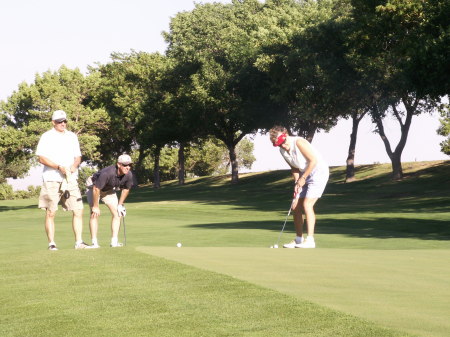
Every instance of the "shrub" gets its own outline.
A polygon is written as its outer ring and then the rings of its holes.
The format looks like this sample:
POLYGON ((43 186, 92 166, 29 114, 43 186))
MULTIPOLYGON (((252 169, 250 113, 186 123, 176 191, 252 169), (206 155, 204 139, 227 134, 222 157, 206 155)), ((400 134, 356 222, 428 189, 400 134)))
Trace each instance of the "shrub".
POLYGON ((15 194, 13 190, 12 186, 6 183, 2 183, 1 185, 0 183, 0 200, 10 200, 14 199, 15 194))

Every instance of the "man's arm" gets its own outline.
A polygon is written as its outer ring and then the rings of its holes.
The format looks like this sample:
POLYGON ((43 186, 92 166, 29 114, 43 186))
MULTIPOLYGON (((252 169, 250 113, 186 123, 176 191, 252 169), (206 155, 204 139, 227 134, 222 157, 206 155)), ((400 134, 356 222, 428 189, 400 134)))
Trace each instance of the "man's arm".
POLYGON ((98 217, 100 214, 99 203, 100 193, 100 189, 94 185, 93 186, 93 191, 92 189, 93 195, 92 205, 91 212, 91 217, 98 217))
POLYGON ((51 168, 58 170, 60 166, 52 161, 46 157, 42 156, 38 156, 38 159, 39 163, 40 163, 51 168))
POLYGON ((123 205, 128 195, 130 190, 128 189, 122 189, 120 198, 118 203, 119 205, 123 205))
MULTIPOLYGON (((48 158, 44 156, 38 156, 38 162, 46 166, 54 169, 59 171, 63 174, 67 173, 64 167, 57 164, 48 158)), ((81 157, 80 158, 81 160, 81 157)))
POLYGON ((81 163, 81 159, 82 157, 80 156, 78 156, 74 158, 74 163, 71 165, 70 170, 72 173, 75 172, 81 163))
MULTIPOLYGON (((65 175, 66 173, 66 168, 57 164, 48 158, 44 156, 38 156, 38 159, 39 163, 59 171, 65 175)), ((75 172, 81 163, 81 156, 79 156, 74 158, 74 163, 71 165, 70 170, 72 173, 75 172)))

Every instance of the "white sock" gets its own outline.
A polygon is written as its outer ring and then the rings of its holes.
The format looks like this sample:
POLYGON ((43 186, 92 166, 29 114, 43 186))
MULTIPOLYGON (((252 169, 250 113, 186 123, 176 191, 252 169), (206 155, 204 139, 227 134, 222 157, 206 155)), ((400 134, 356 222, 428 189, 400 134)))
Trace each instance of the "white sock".
POLYGON ((315 240, 314 241, 314 236, 309 236, 309 234, 306 238, 306 241, 314 242, 315 240))
POLYGON ((112 237, 111 241, 111 245, 117 245, 118 243, 118 238, 116 237, 112 237))
POLYGON ((296 243, 302 243, 303 241, 303 237, 301 236, 296 236, 296 241, 295 239, 296 243))
POLYGON ((77 240, 76 243, 76 245, 80 244, 84 241, 80 240, 77 240))
POLYGON ((56 247, 56 243, 53 241, 52 241, 47 245, 52 246, 50 245, 55 245, 56 247))
POLYGON ((92 241, 92 245, 95 245, 93 246, 98 245, 98 241, 97 238, 93 238, 92 241))

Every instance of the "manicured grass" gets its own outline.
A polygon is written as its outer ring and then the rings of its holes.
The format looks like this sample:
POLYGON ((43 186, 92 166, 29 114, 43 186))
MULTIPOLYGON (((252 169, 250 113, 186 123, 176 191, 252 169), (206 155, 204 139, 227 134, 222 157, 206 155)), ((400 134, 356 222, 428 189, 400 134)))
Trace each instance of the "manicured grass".
POLYGON ((152 255, 156 255, 200 268, 218 272, 291 295, 298 299, 305 300, 370 320, 381 325, 423 336, 446 336, 450 330, 448 315, 450 311, 450 287, 448 282, 450 275, 450 250, 394 250, 342 249, 323 248, 314 250, 298 250, 231 247, 224 248, 218 247, 194 248, 186 247, 179 249, 168 247, 141 247, 139 250, 152 255))
MULTIPOLYGON (((411 333, 420 336, 445 336, 450 309, 445 300, 449 295, 448 274, 450 243, 450 162, 431 163, 411 163, 405 166, 406 178, 399 183, 389 180, 389 166, 379 165, 358 168, 358 181, 348 184, 343 183, 344 168, 333 168, 326 194, 317 205, 317 250, 268 250, 276 241, 290 204, 292 182, 288 170, 242 175, 238 185, 232 186, 226 177, 213 177, 191 180, 183 187, 171 181, 158 190, 142 187, 132 192, 127 203, 127 248, 109 249, 109 217, 103 205, 99 232, 101 250, 74 251, 70 213, 58 212, 56 240, 60 250, 56 252, 47 251, 43 223, 44 213, 36 208, 36 200, 0 201, 2 239, 0 250, 1 336, 197 336, 405 336, 411 333), (176 248, 176 242, 183 242, 183 248, 176 248)), ((293 234, 290 220, 281 241, 290 240, 293 234)), ((88 241, 87 214, 84 239, 88 241)))
POLYGON ((124 249, 89 251, 36 252, 32 254, 17 254, 13 260, 6 261, 6 256, 2 255, 2 308, 1 328, 2 336, 226 336, 398 336, 402 335, 346 314, 335 311, 230 277, 139 253, 128 247, 124 249))

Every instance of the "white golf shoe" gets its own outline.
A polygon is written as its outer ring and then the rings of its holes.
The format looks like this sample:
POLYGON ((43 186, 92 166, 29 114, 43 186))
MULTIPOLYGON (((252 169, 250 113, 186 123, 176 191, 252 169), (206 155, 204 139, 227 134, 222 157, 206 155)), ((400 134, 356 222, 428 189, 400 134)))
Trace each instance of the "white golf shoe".
POLYGON ((75 244, 74 248, 78 250, 79 249, 84 249, 88 247, 89 247, 86 243, 82 242, 77 244, 75 244))
POLYGON ((303 242, 299 244, 295 245, 295 248, 314 248, 316 247, 314 239, 310 239, 306 238, 308 239, 303 240, 303 242))
POLYGON ((283 245, 283 248, 297 248, 297 246, 303 242, 303 238, 299 244, 296 240, 297 239, 295 239, 290 242, 283 245))

